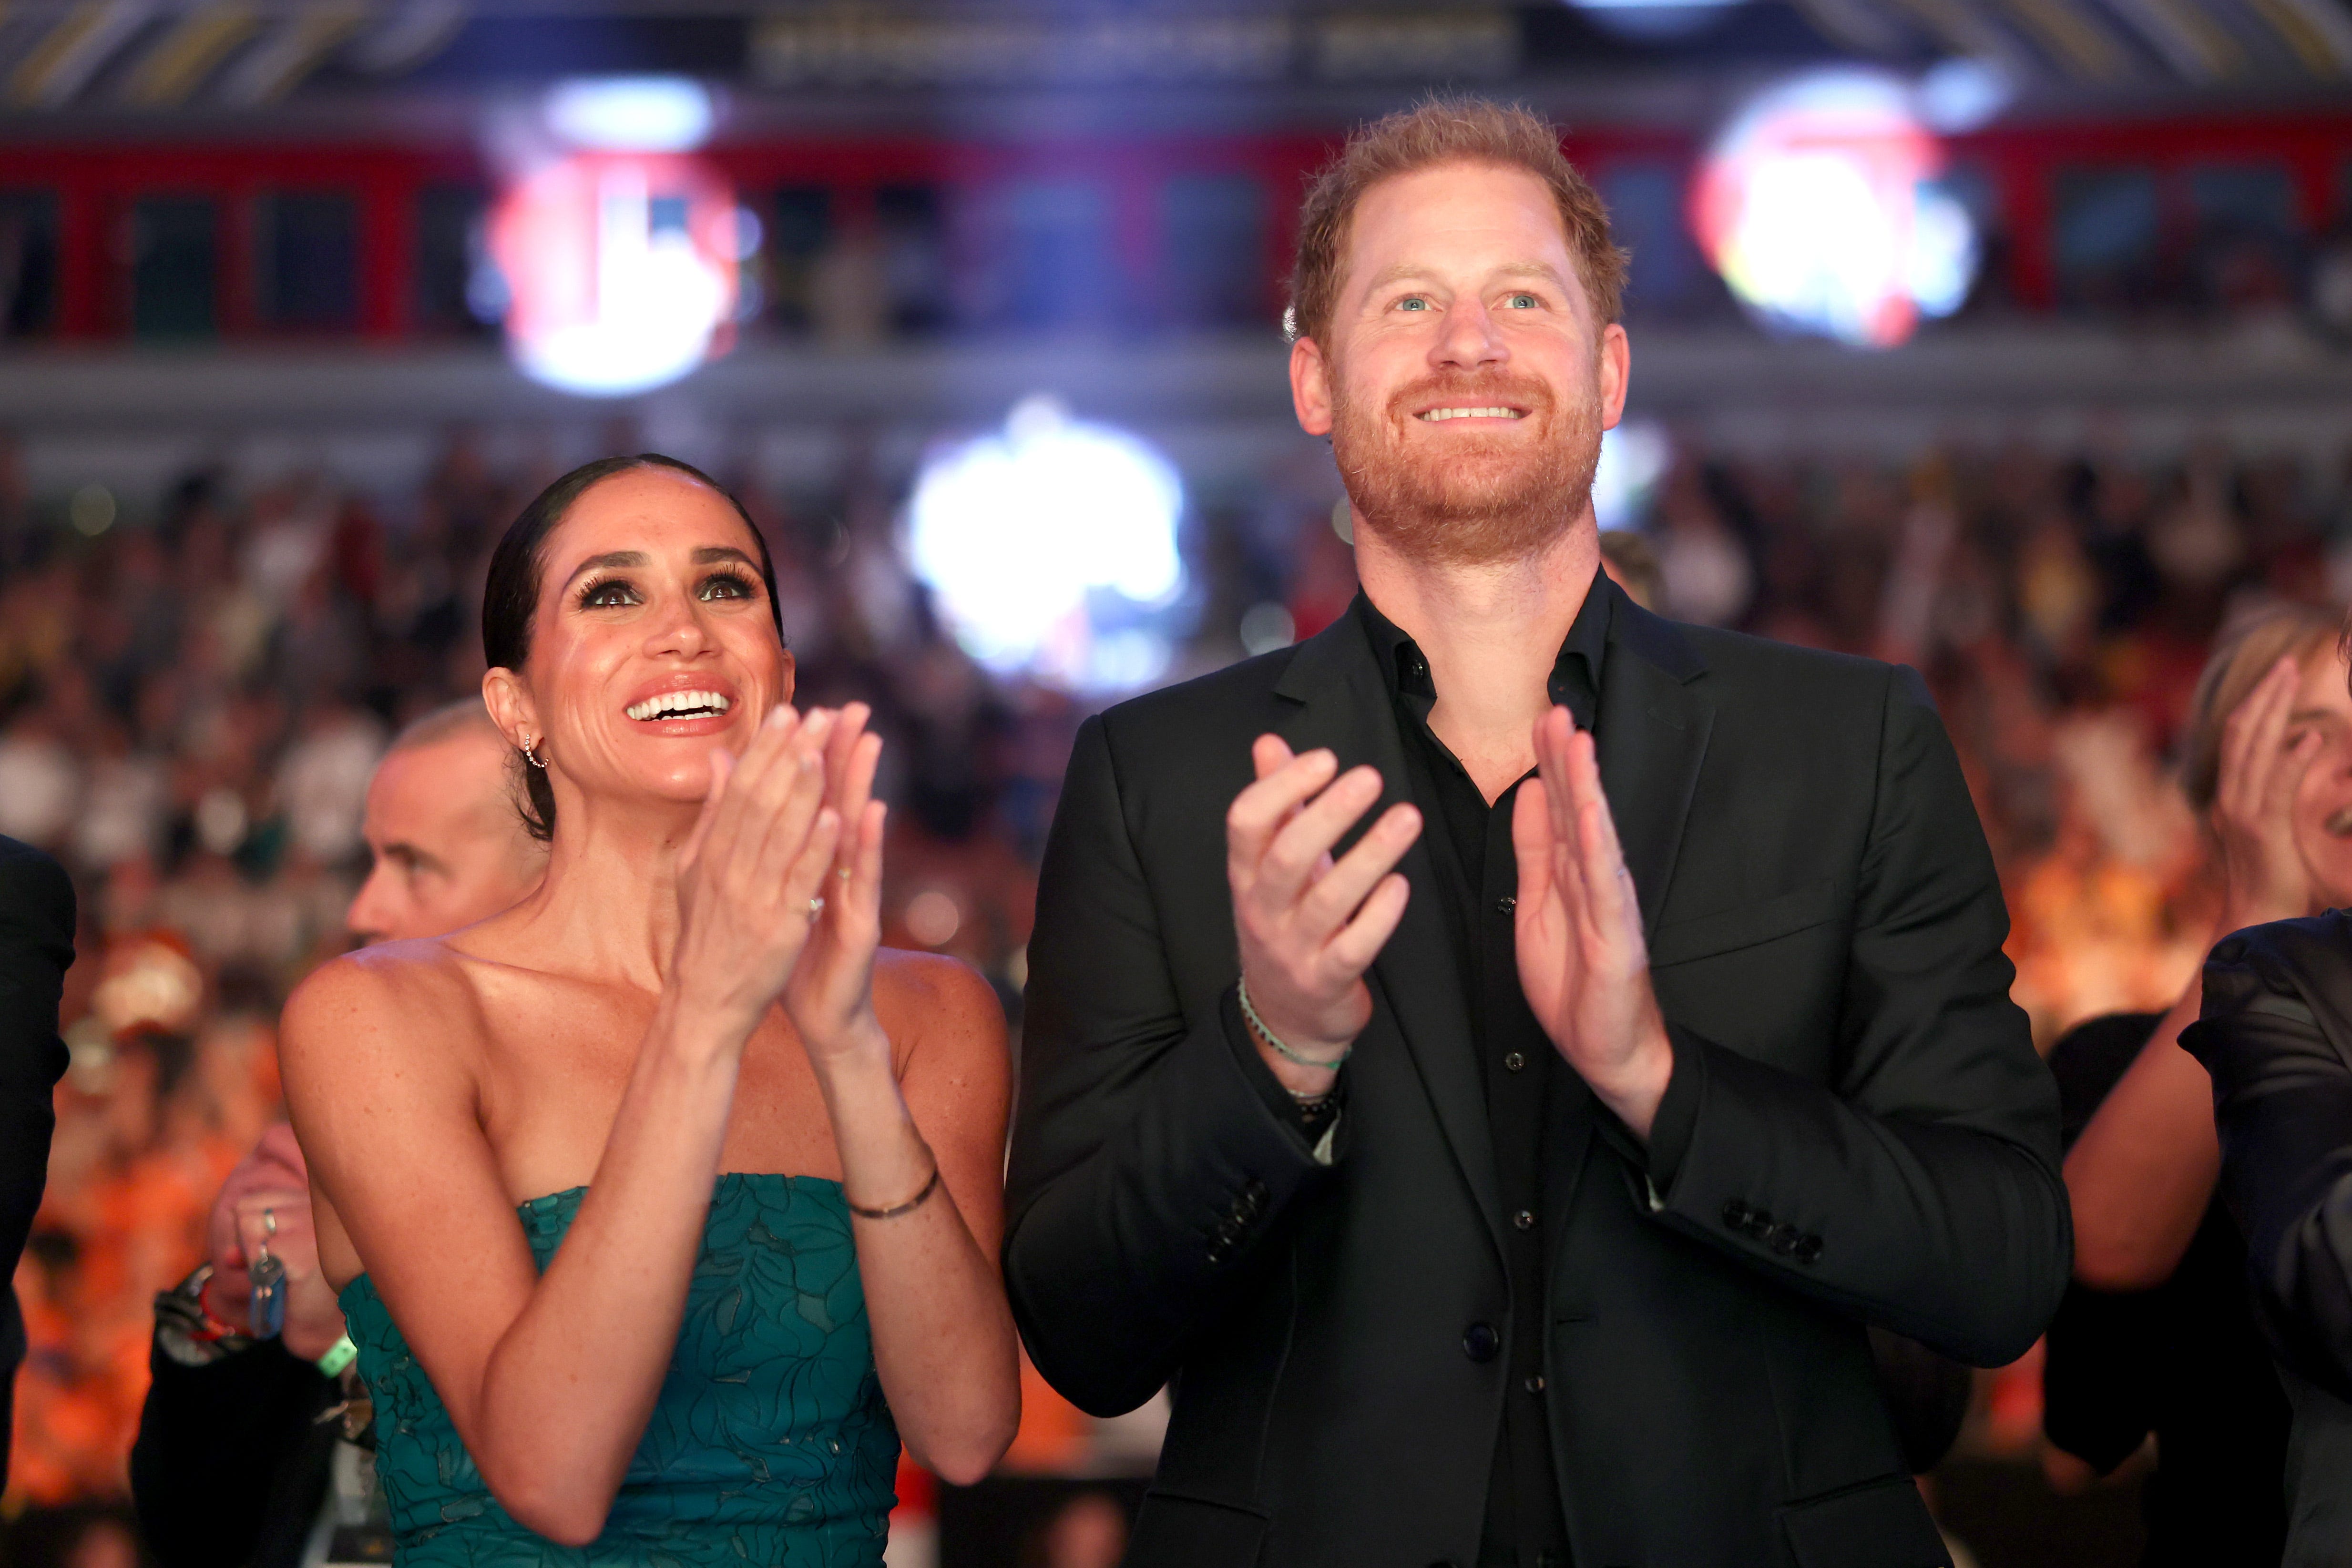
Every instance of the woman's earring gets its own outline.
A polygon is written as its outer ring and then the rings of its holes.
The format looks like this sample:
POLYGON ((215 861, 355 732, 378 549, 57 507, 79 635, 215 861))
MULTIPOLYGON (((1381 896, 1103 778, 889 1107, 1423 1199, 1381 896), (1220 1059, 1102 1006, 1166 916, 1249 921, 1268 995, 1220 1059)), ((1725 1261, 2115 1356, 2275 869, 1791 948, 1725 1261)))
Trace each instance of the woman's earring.
POLYGON ((533 766, 544 770, 547 766, 544 760, 535 754, 535 747, 540 742, 535 738, 526 744, 522 748, 526 759, 533 766))

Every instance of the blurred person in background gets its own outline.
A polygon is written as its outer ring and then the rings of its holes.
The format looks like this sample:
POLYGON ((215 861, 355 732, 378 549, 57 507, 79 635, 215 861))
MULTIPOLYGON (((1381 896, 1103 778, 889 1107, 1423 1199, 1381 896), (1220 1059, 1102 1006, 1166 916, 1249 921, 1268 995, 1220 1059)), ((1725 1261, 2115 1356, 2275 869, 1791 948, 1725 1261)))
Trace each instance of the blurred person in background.
MULTIPOLYGON (((292 1568, 332 1538, 314 1531, 328 1497, 338 1426, 318 1418, 338 1395, 352 1396, 342 1314, 319 1268, 306 1162, 289 1125, 278 1124, 230 1176, 211 1211, 208 1261, 157 1303, 151 1383, 130 1468, 134 1499, 150 1549, 164 1568, 292 1568), (250 1264, 265 1242, 285 1270, 286 1313, 281 1335, 252 1335, 250 1264)), ((472 925, 512 905, 539 883, 547 853, 525 830, 510 784, 512 754, 478 696, 427 714, 394 738, 367 788, 362 831, 373 862, 346 916, 353 935, 363 943, 411 941, 472 925)))
POLYGON ((870 794, 881 747, 863 706, 798 712, 767 547, 739 503, 688 465, 651 455, 592 462, 558 479, 526 507, 493 552, 482 607, 486 701, 526 768, 532 828, 551 843, 547 875, 517 907, 453 936, 362 950, 317 970, 288 1003, 281 1042, 289 1110, 310 1164, 321 1268, 341 1296, 372 1400, 397 1563, 638 1562, 879 1565, 900 1446, 943 1479, 976 1482, 1004 1451, 1019 1417, 1013 1333, 995 1263, 1007 1078, 1003 1014, 986 981, 953 960, 878 949, 885 810, 870 794))
MULTIPOLYGON (((2219 1162, 2209 1077, 2177 1043, 2200 1006, 2202 981, 2195 977, 2168 1012, 2109 1014, 2077 1025, 2058 1040, 2048 1058, 2060 1087, 2069 1155, 2064 1167, 2076 1226, 2075 1278, 2050 1331, 2044 1371, 2044 1429, 2054 1446, 2105 1474, 2156 1434, 2157 1468, 2144 1490, 2148 1564, 2275 1563, 2286 1526, 2279 1486, 2289 1419, 2245 1297, 2245 1243, 2212 1190, 2219 1162)), ((2274 605, 2246 615, 2221 637, 2196 686, 2181 746, 2183 790, 2209 830, 2220 907, 2215 936, 2352 901, 2352 710, 2333 616, 2303 605, 2274 605)))
POLYGON ((5 1490, 8 1466, 15 1377, 26 1349, 25 1324, 12 1282, 42 1197, 54 1123, 53 1091, 68 1061, 58 1028, 64 974, 73 961, 77 911, 73 886, 58 862, 39 849, 0 836, 0 1490, 5 1490))
MULTIPOLYGON (((2284 1568, 2319 1568, 2352 1562, 2352 911, 2338 908, 2240 928, 2216 946, 2201 974, 2201 1017, 2181 1032, 2180 1044, 2209 1073, 2219 1145, 2221 1197, 2242 1235, 2254 1308, 2293 1413, 2284 1471, 2287 1518, 2284 1568)), ((2306 772, 2334 775, 2344 798, 2327 821, 2352 841, 2352 708, 2331 704, 2304 719, 2305 744, 2293 749, 2306 772)), ((2348 697, 2345 660, 2326 660, 2326 674, 2339 698, 2348 697)))
POLYGON ((1656 619, 1601 574, 1591 478, 1631 371, 1618 307, 1623 264, 1599 199, 1561 157, 1557 131, 1521 109, 1439 99, 1359 131, 1314 186, 1299 223, 1291 385, 1301 427, 1329 438, 1349 493, 1361 596, 1309 642, 1114 707, 1081 728, 1039 882, 1006 1274, 1038 1370, 1086 1410, 1116 1414, 1173 1383, 1173 1416, 1126 1560, 1139 1568, 1368 1563, 1942 1563, 1946 1552, 1906 1464, 1864 1327, 1875 1321, 1977 1365, 2011 1362, 2034 1343, 2062 1291, 2068 1256, 2054 1092, 2009 990, 2001 891, 1956 758, 1916 674, 1656 619))
POLYGON ((1633 529, 1606 529, 1599 535, 1601 570, 1642 608, 1661 614, 1667 613, 1664 600, 1664 581, 1656 551, 1644 535, 1633 529))

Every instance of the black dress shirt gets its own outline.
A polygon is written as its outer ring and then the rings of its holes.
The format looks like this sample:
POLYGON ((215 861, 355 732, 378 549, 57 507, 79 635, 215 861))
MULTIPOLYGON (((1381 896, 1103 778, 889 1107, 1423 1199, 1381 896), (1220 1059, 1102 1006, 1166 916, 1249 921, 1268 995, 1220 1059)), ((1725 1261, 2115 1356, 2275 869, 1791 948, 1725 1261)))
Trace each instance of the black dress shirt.
MULTIPOLYGON (((1458 969, 1468 984, 1471 1035, 1485 1082, 1500 1197, 1508 1218, 1507 1263, 1513 1329, 1496 1349, 1507 1357, 1509 1396, 1496 1440, 1481 1562, 1528 1568, 1564 1568, 1569 1562, 1565 1523, 1546 1414, 1544 1353, 1549 1276, 1538 1203, 1543 1187, 1548 1095, 1582 1091, 1531 1012, 1519 980, 1516 942, 1517 864, 1511 822, 1519 789, 1541 787, 1531 770, 1489 804, 1463 765, 1428 725, 1437 696, 1427 660, 1412 640, 1360 595, 1355 603, 1396 706, 1414 802, 1421 809, 1458 969)), ((1547 680, 1550 701, 1567 707, 1580 728, 1597 731, 1612 601, 1607 592, 1588 592, 1547 680)), ((1684 1139, 1695 1107, 1687 1083, 1672 1109, 1684 1139)), ((1660 1132, 1671 1117, 1662 1106, 1660 1132)))

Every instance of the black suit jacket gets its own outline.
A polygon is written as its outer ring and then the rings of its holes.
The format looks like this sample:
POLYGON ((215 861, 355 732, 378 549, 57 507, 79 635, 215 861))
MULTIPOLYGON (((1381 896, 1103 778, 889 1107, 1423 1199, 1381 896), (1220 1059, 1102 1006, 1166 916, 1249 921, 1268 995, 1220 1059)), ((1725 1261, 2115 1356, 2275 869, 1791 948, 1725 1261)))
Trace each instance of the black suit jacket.
POLYGON ((2204 1063, 2211 1077, 2222 1157, 2221 1194, 2243 1235, 2255 1313, 2276 1360, 2294 1417, 2286 1460, 2287 1568, 2311 1568, 2352 1561, 2352 913, 2338 910, 2313 918, 2278 922, 2236 932, 2215 946, 2204 968, 2200 1020, 2183 1031, 2180 1042, 2204 1063))
POLYGON ((2181 1042, 2210 1072, 2223 1156, 2221 1193, 2244 1236, 2257 1315, 2277 1357, 2301 1376, 2342 1400, 2352 1400, 2352 913, 2335 911, 2316 918, 2278 922, 2237 932, 2215 946, 2204 967, 2200 1020, 2183 1031, 2181 1042))
POLYGON ((13 1380, 26 1352, 25 1330, 11 1282, 41 1200, 54 1119, 53 1089, 68 1062, 58 1030, 63 974, 72 962, 77 904, 71 883, 55 859, 28 845, 0 836, 0 1485, 6 1480, 13 1380))
POLYGON ((1050 1383, 1091 1412, 1121 1412, 1172 1382, 1175 1414, 1128 1560, 1145 1568, 1465 1563, 1474 1561, 1502 1402, 1507 1358, 1465 1354, 1467 1325, 1543 1336, 1558 1475, 1578 1564, 1924 1564, 1944 1561, 1875 1388, 1864 1324, 1878 1323, 1979 1365, 2026 1351, 2056 1305, 2071 1263, 2053 1087, 2008 995, 2003 901, 1958 766, 1920 683, 1909 671, 1663 622, 1616 594, 1600 707, 1600 765, 1644 912, 1655 986, 1698 1107, 1674 1179, 1652 1190, 1644 1149, 1566 1071, 1549 1113, 1548 1319, 1511 1322, 1482 1082, 1425 851, 1408 853, 1409 909, 1369 977, 1376 1010, 1351 1059, 1336 1159, 1320 1166, 1225 1033, 1237 956, 1224 865, 1224 811, 1252 777, 1248 746, 1263 731, 1378 768, 1397 800, 1406 778, 1395 712, 1354 615, 1300 645, 1116 707, 1081 728, 1042 872, 1008 1193, 1007 1283, 1031 1354, 1050 1383))
POLYGON ((163 1568, 299 1568, 331 1480, 330 1465, 340 1426, 320 1418, 336 1396, 337 1384, 274 1339, 255 1342, 213 1364, 191 1367, 174 1361, 159 1340, 151 1346, 151 1384, 128 1468, 136 1513, 151 1552, 163 1568))

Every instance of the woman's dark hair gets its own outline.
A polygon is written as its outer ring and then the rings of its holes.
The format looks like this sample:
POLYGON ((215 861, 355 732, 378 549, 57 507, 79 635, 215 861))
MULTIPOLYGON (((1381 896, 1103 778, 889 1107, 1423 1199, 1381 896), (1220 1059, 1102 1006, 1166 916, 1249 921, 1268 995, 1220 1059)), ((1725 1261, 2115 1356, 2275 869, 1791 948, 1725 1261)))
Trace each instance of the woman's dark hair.
MULTIPOLYGON (((549 536, 582 496, 604 480, 635 469, 664 468, 684 475, 726 498, 749 531, 780 638, 782 632, 775 574, 767 543, 740 500, 703 472, 684 461, 659 454, 606 456, 581 465, 552 481, 524 508, 502 536, 490 557, 483 601, 481 632, 488 665, 520 672, 529 655, 549 536)), ((526 829, 540 841, 551 839, 557 806, 544 768, 530 766, 518 751, 525 797, 519 808, 526 829)))

